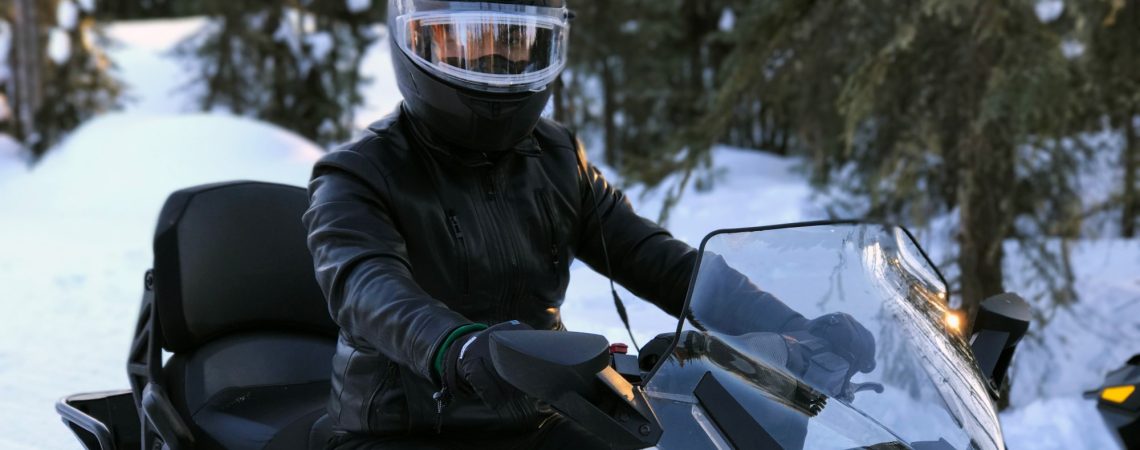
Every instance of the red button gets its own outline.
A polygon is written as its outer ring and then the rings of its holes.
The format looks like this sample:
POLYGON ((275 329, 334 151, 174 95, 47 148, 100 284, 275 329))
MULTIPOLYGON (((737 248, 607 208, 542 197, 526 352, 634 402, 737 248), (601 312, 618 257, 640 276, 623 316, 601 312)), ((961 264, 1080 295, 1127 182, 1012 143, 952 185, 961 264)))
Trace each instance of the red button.
POLYGON ((621 343, 615 343, 610 345, 609 350, 610 354, 627 354, 628 350, 627 344, 621 343))

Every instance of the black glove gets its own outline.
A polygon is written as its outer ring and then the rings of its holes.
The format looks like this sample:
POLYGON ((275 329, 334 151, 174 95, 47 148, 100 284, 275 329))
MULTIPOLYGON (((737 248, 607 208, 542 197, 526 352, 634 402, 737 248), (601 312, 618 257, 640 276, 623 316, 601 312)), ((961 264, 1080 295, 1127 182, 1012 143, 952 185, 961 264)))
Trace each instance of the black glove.
POLYGON ((511 321, 498 324, 484 330, 461 336, 451 344, 443 363, 443 384, 452 394, 470 398, 477 396, 488 406, 494 408, 502 405, 511 399, 525 395, 508 383, 499 375, 493 364, 490 353, 489 339, 493 333, 505 330, 531 330, 531 327, 518 321, 511 321))
POLYGON ((806 322, 802 330, 827 342, 829 351, 841 357, 849 363, 852 371, 849 375, 853 375, 855 371, 866 373, 873 371, 876 366, 875 356, 876 352, 876 343, 872 334, 853 317, 845 313, 831 313, 806 322))

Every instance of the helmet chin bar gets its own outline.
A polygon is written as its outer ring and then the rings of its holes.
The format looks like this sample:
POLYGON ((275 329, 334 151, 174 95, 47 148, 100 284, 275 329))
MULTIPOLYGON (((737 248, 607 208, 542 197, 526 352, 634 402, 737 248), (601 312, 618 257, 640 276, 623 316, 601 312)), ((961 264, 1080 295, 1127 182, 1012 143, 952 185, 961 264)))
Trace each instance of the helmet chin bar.
POLYGON ((504 94, 475 91, 460 87, 425 72, 406 55, 392 42, 390 52, 399 88, 404 98, 405 104, 415 119, 423 123, 434 138, 465 149, 483 152, 495 152, 509 149, 529 135, 537 124, 551 94, 551 89, 504 94))

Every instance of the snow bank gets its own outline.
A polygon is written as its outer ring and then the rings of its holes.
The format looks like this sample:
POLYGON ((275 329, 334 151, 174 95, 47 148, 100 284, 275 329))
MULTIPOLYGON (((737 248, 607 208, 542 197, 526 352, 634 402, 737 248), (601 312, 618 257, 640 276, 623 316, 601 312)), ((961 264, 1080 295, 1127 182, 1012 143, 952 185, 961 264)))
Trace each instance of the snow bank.
POLYGON ((116 74, 126 87, 124 98, 127 112, 142 114, 174 114, 198 110, 194 93, 184 88, 196 71, 184 66, 171 53, 173 47, 199 30, 208 22, 202 18, 186 18, 188 19, 134 21, 113 23, 105 28, 106 35, 115 44, 106 49, 109 57, 119 68, 116 74))
POLYGON ((10 212, 118 217, 123 219, 155 217, 168 192, 191 185, 233 179, 254 179, 304 185, 312 164, 322 153, 319 148, 301 137, 267 124, 239 117, 196 115, 145 118, 135 115, 111 115, 91 121, 77 130, 38 164, 34 177, 25 177, 0 194, 0 205, 5 205, 10 212))
POLYGON ((1040 450, 1107 449, 1119 448, 1107 430, 1093 402, 1077 398, 1055 398, 1040 400, 1001 415, 1008 448, 1015 450, 1027 449, 1040 450))
POLYGON ((45 158, 30 176, 21 176, 0 185, 0 326, 5 338, 0 341, 0 395, 7 404, 0 416, 0 448, 66 448, 74 443, 51 409, 55 399, 74 392, 126 387, 124 359, 138 307, 142 273, 151 265, 150 243, 156 216, 170 191, 197 184, 234 179, 252 179, 304 185, 314 160, 322 153, 310 142, 271 125, 236 117, 196 115, 145 118, 123 113, 88 122, 45 158))
POLYGON ((7 134, 0 134, 0 187, 17 177, 27 172, 28 168, 20 144, 7 134))
MULTIPOLYGON (((1081 297, 1077 303, 1066 307, 1034 305, 1045 320, 1033 323, 1029 336, 1019 347, 1013 369, 1014 384, 1011 399, 1014 406, 1023 406, 1038 400, 1062 396, 1074 397, 1101 384, 1106 373, 1123 365, 1130 356, 1140 352, 1140 240, 1107 239, 1079 243, 1074 247, 1072 260, 1076 278, 1076 288, 1081 297)), ((1015 281, 1010 288, 1023 292, 1034 292, 1032 279, 1015 281)), ((1013 273, 1023 277, 1031 273, 1026 267, 1013 273)), ((1032 296, 1027 299, 1035 303, 1041 300, 1032 296)), ((1015 259, 1011 266, 1019 267, 1015 259)))
MULTIPOLYGON (((164 53, 172 50, 174 46, 200 29, 208 21, 202 17, 188 17, 190 18, 170 19, 139 20, 109 23, 104 30, 108 37, 122 45, 136 49, 164 53)), ((145 72, 147 68, 116 60, 122 68, 123 74, 137 71, 145 72)))

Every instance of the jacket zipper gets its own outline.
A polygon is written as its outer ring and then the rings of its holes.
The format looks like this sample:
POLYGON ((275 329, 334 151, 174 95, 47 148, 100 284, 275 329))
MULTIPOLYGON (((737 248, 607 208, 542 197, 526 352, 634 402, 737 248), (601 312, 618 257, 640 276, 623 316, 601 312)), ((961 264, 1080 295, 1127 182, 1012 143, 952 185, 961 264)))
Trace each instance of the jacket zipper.
MULTIPOLYGON (((502 218, 508 216, 504 205, 505 201, 497 190, 497 173, 500 169, 500 165, 491 165, 483 174, 484 187, 486 200, 489 204, 487 210, 494 230, 500 230, 505 227, 509 227, 509 223, 502 221, 502 218)), ((514 311, 513 300, 516 289, 513 277, 504 290, 503 288, 504 297, 498 304, 496 310, 497 321, 503 321, 511 319, 514 311)), ((514 266, 503 268, 512 273, 517 267, 517 253, 509 240, 500 239, 494 232, 489 238, 494 241, 503 254, 502 263, 514 266)))
POLYGON ((551 269, 557 283, 561 284, 561 274, 560 270, 561 260, 557 237, 556 228, 553 212, 548 193, 545 189, 538 189, 536 193, 543 212, 547 227, 550 246, 549 248, 551 260, 551 269))
POLYGON ((460 256, 459 260, 461 281, 461 293, 465 295, 469 294, 468 252, 467 247, 459 221, 454 210, 448 210, 447 215, 448 227, 457 243, 460 256))
POLYGON ((366 412, 364 425, 367 429, 371 429, 371 421, 374 409, 374 403, 377 396, 389 383, 397 375, 396 372, 397 365, 390 361, 387 365, 387 369, 385 377, 371 394, 366 404, 367 411, 366 412))
POLYGON ((436 415, 435 430, 436 434, 441 434, 442 430, 443 410, 450 403, 451 397, 448 387, 444 383, 439 391, 434 393, 432 397, 435 401, 436 405, 436 415))

